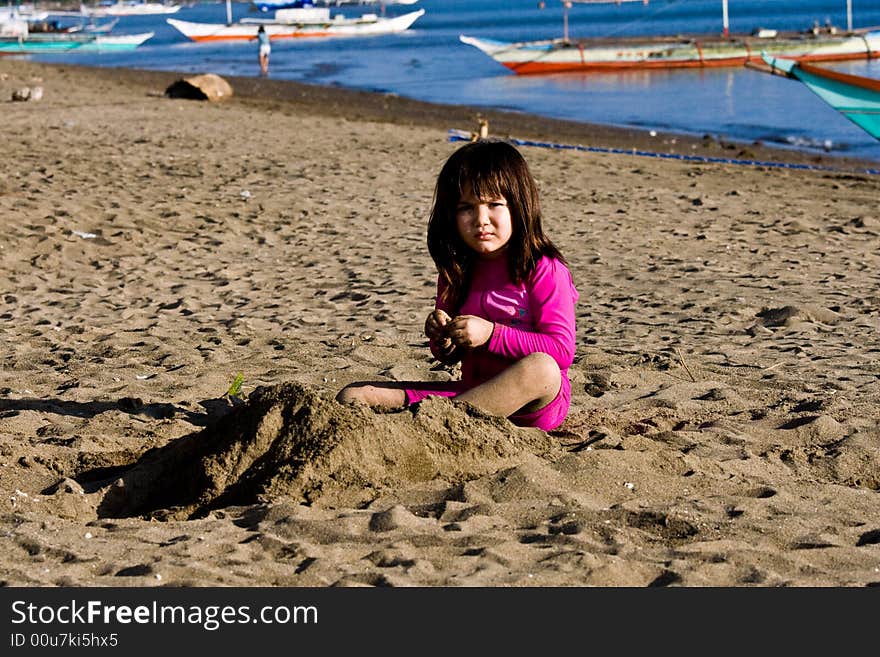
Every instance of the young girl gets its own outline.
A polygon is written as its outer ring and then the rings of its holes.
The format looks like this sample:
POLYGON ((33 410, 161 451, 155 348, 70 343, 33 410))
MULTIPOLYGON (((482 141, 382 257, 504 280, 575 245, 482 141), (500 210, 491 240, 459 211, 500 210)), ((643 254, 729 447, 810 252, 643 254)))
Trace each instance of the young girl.
POLYGON ((448 364, 461 360, 461 380, 449 382, 360 382, 347 385, 336 397, 342 403, 363 403, 380 408, 404 408, 434 394, 464 400, 489 413, 509 418, 514 424, 551 430, 559 426, 567 415, 570 402, 570 384, 567 373, 575 353, 575 306, 578 295, 562 255, 543 232, 537 187, 525 161, 515 146, 496 140, 480 140, 464 145, 449 157, 438 177, 428 229, 428 248, 439 274, 435 307, 424 324, 433 356, 448 364))
POLYGON ((271 53, 271 42, 268 33, 266 33, 264 26, 260 25, 257 33, 257 37, 259 48, 259 62, 261 71, 261 75, 268 75, 269 60, 271 53))

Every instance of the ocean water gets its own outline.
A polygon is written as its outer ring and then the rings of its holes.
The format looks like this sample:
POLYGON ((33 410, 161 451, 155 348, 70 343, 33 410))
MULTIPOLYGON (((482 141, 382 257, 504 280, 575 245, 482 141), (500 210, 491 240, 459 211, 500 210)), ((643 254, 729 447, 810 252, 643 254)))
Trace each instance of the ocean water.
MULTIPOLYGON (((746 143, 757 141, 812 152, 880 160, 880 143, 838 114, 800 83, 743 68, 517 76, 475 49, 458 41, 459 34, 504 40, 544 39, 563 35, 563 8, 559 0, 546 0, 544 9, 539 9, 537 0, 422 0, 415 6, 386 6, 386 15, 397 15, 421 7, 427 12, 404 34, 358 38, 304 39, 274 42, 269 77, 391 93, 431 102, 462 104, 511 110, 572 120, 701 135, 746 143)), ((67 62, 100 67, 122 67, 249 76, 259 74, 256 43, 192 44, 164 21, 168 16, 123 17, 114 31, 121 33, 156 31, 155 36, 135 52, 29 56, 38 61, 67 62)), ((570 37, 721 32, 722 0, 650 0, 647 5, 639 2, 575 5, 569 12, 570 37)), ((747 33, 758 27, 803 31, 817 21, 847 27, 847 0, 729 0, 730 31, 747 33)), ((226 22, 226 6, 224 1, 186 5, 174 16, 185 21, 226 22)), ((854 28, 880 26, 880 0, 851 0, 854 28)), ((841 71, 880 79, 880 60, 827 64, 841 71)), ((232 3, 233 19, 259 15, 250 3, 232 3)), ((379 11, 378 7, 351 6, 332 10, 349 15, 379 11)))

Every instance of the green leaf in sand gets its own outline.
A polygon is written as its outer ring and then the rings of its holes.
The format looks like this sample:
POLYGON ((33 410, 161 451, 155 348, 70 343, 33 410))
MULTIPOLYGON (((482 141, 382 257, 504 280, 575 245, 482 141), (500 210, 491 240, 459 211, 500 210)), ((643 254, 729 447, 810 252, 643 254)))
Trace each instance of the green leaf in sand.
POLYGON ((242 373, 238 373, 235 377, 232 383, 226 393, 226 396, 233 398, 241 398, 242 394, 241 391, 244 378, 242 373))

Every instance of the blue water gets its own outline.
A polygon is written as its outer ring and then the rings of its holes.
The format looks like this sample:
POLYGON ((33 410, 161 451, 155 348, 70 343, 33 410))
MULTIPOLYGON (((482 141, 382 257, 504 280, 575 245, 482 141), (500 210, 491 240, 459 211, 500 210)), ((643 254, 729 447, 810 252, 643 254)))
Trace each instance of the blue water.
MULTIPOLYGON (((504 40, 528 40, 562 36, 563 10, 559 0, 546 0, 546 9, 538 10, 536 0, 423 0, 415 6, 387 6, 387 15, 397 15, 421 7, 427 12, 404 34, 361 38, 294 40, 273 43, 270 78, 395 93, 420 100, 506 109, 565 119, 700 135, 750 143, 756 140, 811 152, 850 156, 880 161, 880 143, 831 109, 800 83, 743 68, 533 76, 517 76, 473 48, 458 42, 459 34, 504 40)), ((194 44, 164 23, 167 16, 122 17, 116 33, 155 31, 156 35, 135 52, 31 56, 36 60, 90 65, 251 76, 259 75, 256 43, 194 44)), ((683 33, 717 33, 721 31, 721 0, 651 0, 647 6, 639 2, 574 6, 568 14, 571 37, 683 33)), ((750 32, 757 27, 804 30, 816 21, 846 27, 846 0, 729 0, 730 29, 734 32, 750 32)), ((185 6, 174 17, 184 20, 225 23, 226 5, 218 2, 185 6)), ((852 0, 853 27, 880 26, 880 0, 852 0)), ((853 74, 880 78, 880 60, 826 65, 853 74)), ((258 15, 248 3, 233 3, 233 19, 258 15)), ((379 10, 375 7, 351 7, 333 10, 350 15, 379 10)))

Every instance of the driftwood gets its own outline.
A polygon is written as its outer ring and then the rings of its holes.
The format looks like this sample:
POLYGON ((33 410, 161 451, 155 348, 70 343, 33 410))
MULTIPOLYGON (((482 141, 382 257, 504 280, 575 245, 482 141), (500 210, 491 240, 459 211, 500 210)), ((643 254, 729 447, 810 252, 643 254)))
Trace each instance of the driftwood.
POLYGON ((37 101, 41 99, 43 95, 43 88, 38 86, 36 87, 23 87, 12 92, 11 100, 16 102, 37 101))
POLYGON ((166 89, 165 95, 170 98, 179 98, 197 100, 220 101, 230 98, 233 94, 233 90, 227 81, 221 77, 214 74, 203 74, 177 80, 166 89))

